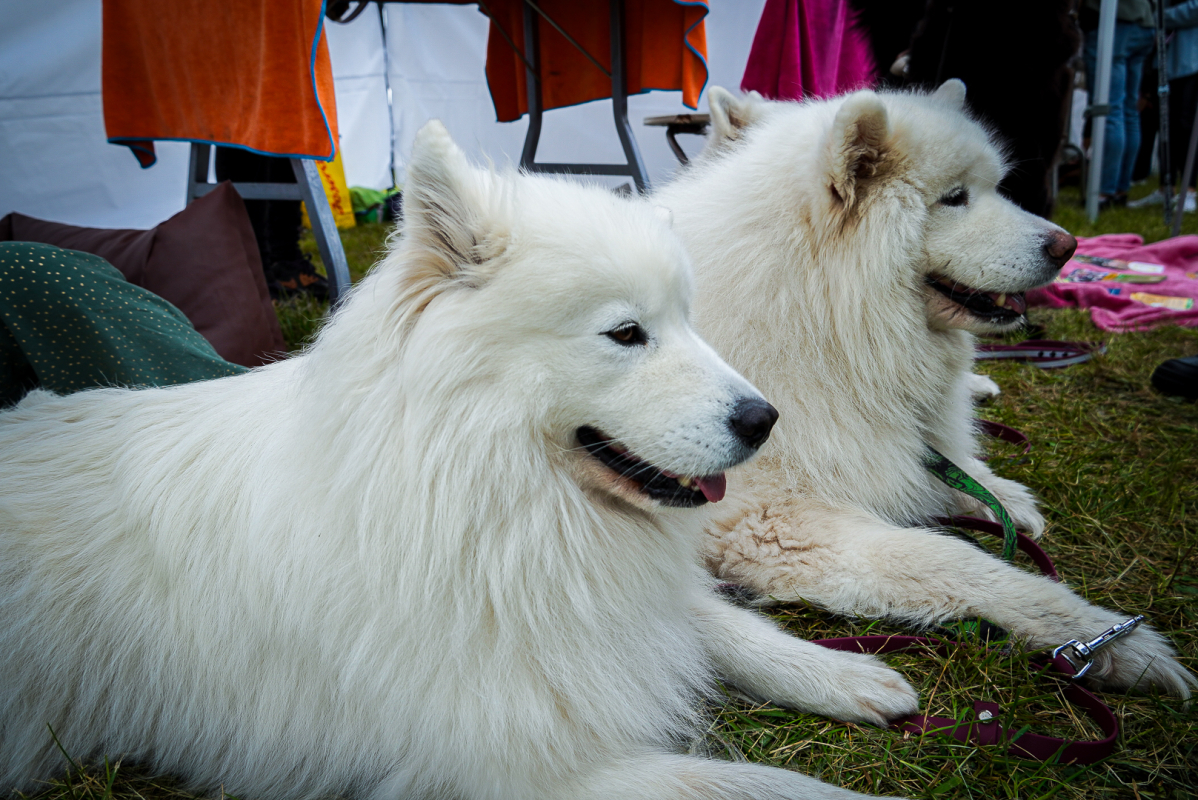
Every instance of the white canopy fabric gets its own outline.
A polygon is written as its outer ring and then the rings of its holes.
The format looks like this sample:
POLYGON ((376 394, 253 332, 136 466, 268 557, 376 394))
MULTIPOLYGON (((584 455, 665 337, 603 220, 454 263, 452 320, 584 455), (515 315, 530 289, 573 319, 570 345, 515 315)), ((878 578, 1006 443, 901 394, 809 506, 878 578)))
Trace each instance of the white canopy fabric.
MULTIPOLYGON (((158 164, 143 171, 127 149, 106 142, 100 92, 101 0, 57 0, 46 5, 0 1, 0 216, 12 211, 71 224, 124 228, 150 228, 183 208, 188 146, 182 143, 158 143, 158 164)), ((387 3, 382 20, 374 6, 347 25, 326 22, 336 86, 342 157, 349 184, 381 189, 404 179, 403 165, 417 130, 430 118, 439 118, 473 159, 501 164, 518 162, 527 122, 497 123, 484 75, 488 22, 475 6, 387 3), (392 93, 392 118, 388 120, 387 83, 392 93)), ((624 160, 611 119, 610 100, 546 112, 538 161, 618 162, 624 160)), ((765 0, 713 0, 707 20, 709 84, 737 89, 765 0)), ((654 92, 629 98, 629 116, 652 181, 666 181, 677 166, 661 128, 644 128, 644 117, 685 112, 680 92, 654 92)), ((702 144, 693 136, 679 140, 692 153, 702 144)), ((628 179, 594 178, 615 185, 628 179)))

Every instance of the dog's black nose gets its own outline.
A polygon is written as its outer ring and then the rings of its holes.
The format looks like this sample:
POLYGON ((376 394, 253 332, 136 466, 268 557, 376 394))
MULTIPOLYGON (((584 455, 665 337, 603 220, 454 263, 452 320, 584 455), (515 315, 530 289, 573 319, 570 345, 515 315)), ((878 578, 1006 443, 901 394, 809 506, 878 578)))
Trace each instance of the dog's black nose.
POLYGON ((1077 240, 1071 235, 1063 231, 1059 230, 1049 234, 1044 243, 1044 251, 1051 261, 1056 265, 1058 270, 1066 264, 1073 254, 1077 245, 1077 240))
POLYGON ((757 398, 743 398, 736 403, 729 418, 729 427, 746 446, 757 450, 767 439, 773 426, 778 418, 778 411, 765 400, 757 398))

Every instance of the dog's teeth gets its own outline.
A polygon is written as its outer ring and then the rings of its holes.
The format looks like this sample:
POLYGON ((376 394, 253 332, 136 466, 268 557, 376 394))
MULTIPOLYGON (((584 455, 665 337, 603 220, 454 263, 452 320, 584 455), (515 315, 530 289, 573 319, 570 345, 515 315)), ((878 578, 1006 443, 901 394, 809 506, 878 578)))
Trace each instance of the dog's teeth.
POLYGON ((686 488, 692 488, 693 483, 692 479, 688 477, 683 477, 681 476, 676 479, 679 484, 686 488))
POLYGON ((1001 293, 998 297, 996 303, 1000 307, 1005 306, 1007 298, 1007 293, 1001 293))

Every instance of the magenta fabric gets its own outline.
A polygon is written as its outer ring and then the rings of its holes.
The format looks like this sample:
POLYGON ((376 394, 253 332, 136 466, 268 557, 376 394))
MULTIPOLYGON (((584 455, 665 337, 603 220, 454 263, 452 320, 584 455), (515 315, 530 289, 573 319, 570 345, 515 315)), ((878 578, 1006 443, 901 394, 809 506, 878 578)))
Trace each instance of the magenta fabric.
POLYGON ((1185 235, 1146 245, 1138 234, 1109 234, 1096 237, 1078 239, 1077 254, 1160 264, 1165 267, 1166 280, 1156 284, 1134 284, 1099 281, 1087 283, 1066 282, 1061 280, 1079 269, 1108 272, 1099 267, 1072 261, 1067 263, 1056 283, 1027 293, 1029 304, 1056 308, 1069 307, 1090 308, 1093 323, 1103 330, 1117 332, 1145 330, 1169 324, 1198 327, 1198 235, 1185 235), (1131 292, 1143 292, 1158 295, 1196 298, 1192 309, 1184 311, 1153 307, 1130 298, 1131 292), (1119 295, 1112 294, 1112 289, 1118 289, 1119 295))
POLYGON ((767 0, 755 36, 741 86, 742 91, 755 90, 771 100, 797 100, 806 97, 824 97, 874 85, 877 79, 875 64, 867 33, 858 25, 856 12, 850 7, 848 0, 767 0))

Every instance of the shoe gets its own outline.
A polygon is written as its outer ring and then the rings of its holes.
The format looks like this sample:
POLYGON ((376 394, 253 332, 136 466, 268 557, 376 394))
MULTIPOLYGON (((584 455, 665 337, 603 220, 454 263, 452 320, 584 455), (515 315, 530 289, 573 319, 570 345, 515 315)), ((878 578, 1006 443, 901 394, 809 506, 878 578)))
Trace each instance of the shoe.
POLYGON ((314 266, 307 257, 285 261, 275 262, 265 270, 268 288, 273 299, 277 299, 296 294, 308 294, 320 300, 327 300, 329 296, 327 279, 316 272, 314 266))
POLYGON ((1128 208, 1139 208, 1151 205, 1163 205, 1164 199, 1163 194, 1160 189, 1157 189, 1144 197, 1127 203, 1128 208))
POLYGON ((1151 383, 1160 393, 1171 396, 1179 396, 1191 401, 1198 400, 1198 356, 1170 359, 1159 365, 1152 374, 1151 383))

